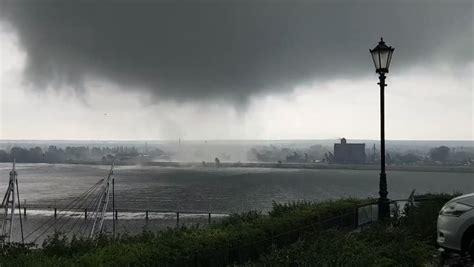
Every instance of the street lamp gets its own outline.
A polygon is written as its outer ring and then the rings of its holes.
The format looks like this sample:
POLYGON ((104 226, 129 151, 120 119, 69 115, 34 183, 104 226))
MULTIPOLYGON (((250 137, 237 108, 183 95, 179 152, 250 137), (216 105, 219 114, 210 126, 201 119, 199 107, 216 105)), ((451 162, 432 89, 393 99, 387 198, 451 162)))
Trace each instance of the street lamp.
POLYGON ((385 78, 386 78, 385 74, 389 72, 389 67, 393 52, 394 48, 387 46, 382 37, 377 46, 373 49, 369 50, 371 54, 375 67, 376 71, 379 75, 380 95, 380 105, 381 139, 381 169, 379 183, 378 217, 381 219, 388 218, 390 214, 390 210, 389 201, 387 197, 388 193, 387 188, 387 182, 385 168, 385 139, 384 106, 384 98, 385 78))

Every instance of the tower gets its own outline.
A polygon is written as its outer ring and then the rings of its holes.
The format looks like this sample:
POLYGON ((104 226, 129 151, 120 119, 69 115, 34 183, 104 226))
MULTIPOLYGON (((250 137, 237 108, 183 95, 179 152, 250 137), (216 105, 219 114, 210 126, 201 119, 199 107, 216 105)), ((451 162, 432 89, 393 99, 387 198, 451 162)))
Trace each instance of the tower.
POLYGON ((114 179, 114 162, 112 162, 111 168, 108 175, 107 179, 105 181, 103 191, 99 194, 101 194, 100 199, 98 203, 96 208, 94 222, 91 229, 90 236, 88 237, 93 237, 96 235, 101 233, 103 229, 103 224, 104 222, 109 200, 110 192, 110 186, 112 182, 114 179))
POLYGON ((21 212, 19 193, 18 186, 17 174, 15 166, 15 160, 14 158, 12 170, 10 172, 9 183, 4 197, 2 203, 1 208, 5 209, 2 218, 1 231, 0 238, 0 242, 2 245, 6 243, 10 243, 13 232, 14 223, 15 215, 15 206, 18 201, 18 211, 20 223, 20 227, 22 242, 24 241, 23 232, 21 212))
POLYGON ((372 162, 375 162, 376 158, 376 147, 374 142, 373 147, 372 162))

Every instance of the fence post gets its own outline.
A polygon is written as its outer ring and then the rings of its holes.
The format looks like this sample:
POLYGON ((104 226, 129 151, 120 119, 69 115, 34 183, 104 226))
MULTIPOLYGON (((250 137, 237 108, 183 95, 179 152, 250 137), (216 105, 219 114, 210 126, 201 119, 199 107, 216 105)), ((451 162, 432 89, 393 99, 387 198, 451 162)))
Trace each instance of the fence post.
POLYGON ((357 229, 359 227, 358 214, 359 209, 358 206, 356 206, 355 211, 355 217, 354 215, 355 219, 355 229, 357 229))
POLYGON ((86 220, 88 215, 87 212, 87 208, 84 209, 85 218, 86 220))
POLYGON ((115 187, 114 178, 112 178, 112 217, 113 223, 112 221, 113 227, 113 238, 115 239, 116 226, 116 222, 114 214, 115 206, 115 187))
POLYGON ((208 224, 211 224, 211 212, 209 212, 208 215, 208 224))
POLYGON ((55 206, 54 211, 54 217, 56 220, 57 216, 57 209, 55 206))
POLYGON ((370 223, 374 222, 373 221, 373 204, 371 204, 370 207, 370 212, 371 214, 370 217, 371 215, 370 219, 370 223))
POLYGON ((119 210, 115 209, 115 220, 119 219, 118 218, 118 211, 119 210))
POLYGON ((147 209, 146 212, 146 216, 145 218, 148 222, 149 217, 149 213, 147 209))
POLYGON ((23 209, 25 219, 26 217, 26 199, 24 199, 24 204, 23 209))
POLYGON ((179 226, 179 211, 176 212, 177 226, 179 226))

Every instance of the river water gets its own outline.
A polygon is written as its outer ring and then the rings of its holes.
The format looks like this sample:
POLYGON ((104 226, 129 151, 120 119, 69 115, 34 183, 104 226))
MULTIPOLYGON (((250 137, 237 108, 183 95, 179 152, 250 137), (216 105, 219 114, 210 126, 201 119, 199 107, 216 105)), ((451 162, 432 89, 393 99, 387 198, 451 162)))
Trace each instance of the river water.
MULTIPOLYGON (((302 200, 314 201, 344 197, 378 197, 378 171, 366 170, 279 169, 263 168, 241 168, 189 167, 185 168, 171 167, 115 166, 115 204, 117 209, 127 211, 120 215, 128 214, 132 218, 138 217, 143 218, 145 210, 155 210, 210 211, 217 215, 252 210, 269 211, 273 201, 281 203, 302 200)), ((56 164, 17 164, 20 198, 22 203, 31 209, 30 215, 37 216, 46 215, 51 216, 53 207, 63 207, 108 174, 110 166, 56 164)), ((436 192, 474 192, 474 179, 472 173, 426 172, 412 171, 391 171, 387 173, 389 197, 393 199, 407 198, 412 190, 416 189, 417 193, 436 192)), ((0 163, 0 194, 4 194, 6 190, 11 164, 0 163)), ((149 214, 154 218, 166 218, 166 213, 149 214)))
MULTIPOLYGON (((265 211, 271 208, 272 201, 283 202, 302 200, 312 201, 343 197, 376 197, 378 189, 378 171, 368 170, 335 170, 301 169, 239 168, 204 168, 200 167, 190 168, 127 166, 115 166, 115 191, 116 207, 120 209, 158 209, 209 210, 226 213, 250 210, 260 210, 265 211)), ((100 179, 107 177, 109 166, 53 164, 17 164, 20 196, 22 204, 26 198, 27 204, 46 207, 55 205, 60 207, 89 188, 100 179)), ((387 173, 388 181, 389 197, 393 199, 408 197, 412 189, 416 189, 417 193, 434 192, 446 192, 451 193, 457 191, 466 193, 474 191, 474 177, 472 173, 461 173, 405 171, 392 171, 387 173)), ((0 193, 5 193, 11 164, 1 164, 0 165, 0 193)))

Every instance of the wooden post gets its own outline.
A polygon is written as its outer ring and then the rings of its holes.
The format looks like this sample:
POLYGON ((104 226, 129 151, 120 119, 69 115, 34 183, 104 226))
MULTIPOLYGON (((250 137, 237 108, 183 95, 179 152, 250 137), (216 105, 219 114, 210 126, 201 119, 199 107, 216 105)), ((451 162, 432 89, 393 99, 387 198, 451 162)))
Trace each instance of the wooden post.
POLYGON ((177 226, 179 226, 179 212, 180 211, 176 212, 177 226))
POLYGON ((87 212, 87 208, 84 209, 85 219, 87 219, 87 215, 88 217, 87 212))
POLYGON ((147 209, 146 212, 146 216, 145 218, 148 222, 149 216, 148 210, 147 209))
POLYGON ((24 199, 24 207, 23 205, 24 216, 26 219, 26 199, 24 199))
POLYGON ((208 224, 211 224, 211 212, 209 212, 208 215, 208 224))
POLYGON ((56 220, 57 216, 57 209, 55 206, 54 211, 54 217, 56 220))
POLYGON ((118 220, 118 211, 116 208, 115 213, 115 220, 118 220))

